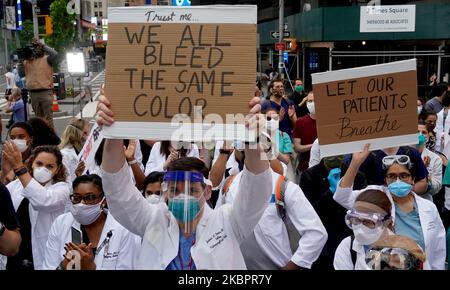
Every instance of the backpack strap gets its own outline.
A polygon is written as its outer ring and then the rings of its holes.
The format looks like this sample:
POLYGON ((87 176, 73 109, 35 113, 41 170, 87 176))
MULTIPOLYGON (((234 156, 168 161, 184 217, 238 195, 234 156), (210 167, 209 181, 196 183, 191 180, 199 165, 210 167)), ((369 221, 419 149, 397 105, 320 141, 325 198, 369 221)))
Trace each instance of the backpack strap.
POLYGON ((353 251, 353 245, 355 237, 353 234, 349 237, 351 237, 350 250, 351 257, 353 264, 354 268, 355 268, 357 257, 357 253, 354 249, 353 251))
POLYGON ((285 220, 286 216, 285 204, 284 200, 286 188, 287 185, 286 180, 284 176, 280 175, 278 178, 276 185, 275 191, 276 203, 278 214, 283 221, 285 220))
POLYGON ((233 181, 236 176, 237 175, 230 175, 230 176, 226 178, 224 184, 222 188, 222 204, 225 204, 225 200, 226 196, 233 181))

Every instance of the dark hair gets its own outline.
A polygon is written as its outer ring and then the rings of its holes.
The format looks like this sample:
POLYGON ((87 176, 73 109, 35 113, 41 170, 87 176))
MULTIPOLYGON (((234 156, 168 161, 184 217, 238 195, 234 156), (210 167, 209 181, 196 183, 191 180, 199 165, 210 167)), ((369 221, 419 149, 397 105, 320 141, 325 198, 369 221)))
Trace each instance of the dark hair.
POLYGON ((205 178, 208 178, 209 171, 204 162, 201 160, 195 157, 182 157, 171 162, 168 167, 168 171, 197 171, 201 173, 202 173, 205 178))
POLYGON ((423 107, 425 104, 426 103, 424 98, 420 97, 418 97, 417 101, 418 99, 421 103, 423 107))
POLYGON ((103 154, 103 150, 105 142, 105 139, 103 139, 98 148, 95 154, 94 158, 96 165, 101 166, 102 162, 103 154))
MULTIPOLYGON (((413 170, 414 166, 413 162, 412 164, 411 155, 409 154, 404 154, 407 155, 410 159, 411 161, 410 165, 401 165, 396 162, 393 163, 396 164, 397 164, 405 168, 409 171, 410 174, 412 179, 415 180, 415 171, 413 170)), ((389 169, 392 165, 383 169, 384 175, 385 177, 389 169)))
POLYGON ((283 80, 279 79, 275 79, 271 81, 269 85, 269 89, 272 89, 274 84, 274 83, 279 82, 281 82, 284 86, 284 84, 283 80))
POLYGON ((91 174, 89 175, 83 175, 76 177, 72 184, 72 189, 74 190, 78 185, 84 183, 82 184, 88 183, 92 184, 97 187, 100 191, 101 193, 105 192, 103 190, 102 180, 101 177, 96 174, 91 174))
POLYGON ((33 148, 43 145, 60 145, 60 139, 53 128, 43 119, 38 117, 33 117, 28 120, 28 124, 32 127, 34 135, 33 136, 33 148))
POLYGON ((268 104, 268 105, 263 107, 262 105, 261 108, 261 113, 266 114, 271 111, 273 111, 277 113, 279 113, 279 110, 276 108, 272 106, 270 105, 272 104, 268 104))
MULTIPOLYGON (((167 159, 170 154, 171 141, 161 141, 161 143, 160 154, 164 155, 166 159, 167 159)), ((190 150, 189 150, 185 148, 180 148, 182 149, 178 149, 179 152, 182 157, 186 157, 190 150)))
POLYGON ((355 201, 362 201, 370 203, 375 205, 381 208, 386 211, 388 216, 390 216, 391 211, 392 207, 392 203, 391 202, 387 196, 383 191, 373 189, 369 189, 364 191, 359 194, 355 201))
POLYGON ((434 112, 428 109, 423 108, 419 115, 419 119, 423 120, 424 122, 430 115, 434 115, 436 116, 438 115, 434 112))
MULTIPOLYGON (((418 121, 418 125, 422 125, 426 126, 426 124, 424 120, 419 119, 418 121)), ((427 130, 429 129, 427 128, 426 128, 427 130)))
POLYGON ((62 155, 60 151, 57 146, 51 145, 46 145, 44 146, 39 146, 35 148, 34 149, 31 154, 31 155, 28 160, 26 165, 28 172, 32 173, 32 165, 37 156, 41 153, 47 153, 52 154, 56 157, 57 161, 57 166, 59 167, 54 177, 52 178, 55 183, 60 182, 65 182, 67 177, 65 165, 62 162, 62 155))
POLYGON ((143 183, 143 191, 144 193, 148 185, 154 183, 163 181, 164 173, 165 172, 154 171, 152 172, 146 176, 143 183))
POLYGON ((10 128, 8 132, 8 134, 9 136, 12 130, 12 129, 16 128, 20 128, 26 131, 30 137, 33 137, 33 130, 31 126, 28 123, 24 122, 15 122, 10 128))
POLYGON ((442 103, 443 107, 447 107, 450 106, 450 97, 449 93, 446 93, 443 98, 442 103))
POLYGON ((429 97, 435 97, 435 96, 439 97, 445 92, 447 92, 448 88, 448 84, 443 82, 441 82, 436 86, 432 92, 434 94, 429 97))

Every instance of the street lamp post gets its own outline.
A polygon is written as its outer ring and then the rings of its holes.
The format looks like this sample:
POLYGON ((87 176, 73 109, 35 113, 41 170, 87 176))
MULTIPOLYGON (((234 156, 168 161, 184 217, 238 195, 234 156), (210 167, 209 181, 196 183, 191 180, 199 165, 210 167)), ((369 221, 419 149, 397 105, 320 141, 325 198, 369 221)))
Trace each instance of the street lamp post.
POLYGON ((37 4, 37 0, 29 0, 30 4, 31 2, 32 8, 33 26, 34 37, 35 39, 39 39, 39 34, 38 23, 36 11, 37 4))
MULTIPOLYGON (((284 0, 279 0, 279 43, 281 43, 283 42, 284 32, 284 0)), ((279 52, 279 62, 278 67, 279 73, 279 77, 282 78, 283 71, 284 69, 284 64, 283 53, 284 51, 280 49, 279 52)))

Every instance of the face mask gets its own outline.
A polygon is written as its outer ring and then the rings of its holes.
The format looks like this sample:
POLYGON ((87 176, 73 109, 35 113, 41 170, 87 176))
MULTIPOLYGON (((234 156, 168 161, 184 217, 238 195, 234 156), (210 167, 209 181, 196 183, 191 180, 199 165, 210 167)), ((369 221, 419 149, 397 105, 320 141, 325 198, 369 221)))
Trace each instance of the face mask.
POLYGON ((160 202, 161 198, 160 196, 155 194, 152 194, 148 196, 147 195, 146 200, 151 204, 156 204, 160 202))
POLYGON ((53 174, 51 171, 44 167, 37 167, 33 169, 33 178, 37 180, 39 183, 44 184, 45 184, 51 180, 53 176, 53 174))
POLYGON ((423 107, 421 106, 417 106, 417 114, 421 114, 419 113, 421 112, 423 107))
POLYGON ((200 205, 198 199, 194 197, 190 196, 186 198, 184 194, 179 194, 179 195, 169 200, 168 205, 169 211, 174 215, 177 220, 181 222, 186 223, 193 221, 197 216, 200 211, 200 205))
POLYGON ((426 143, 426 139, 425 135, 424 135, 421 133, 419 133, 418 138, 418 143, 416 147, 421 147, 426 143))
POLYGON ((325 157, 323 161, 326 166, 330 169, 336 168, 340 168, 343 162, 343 155, 338 155, 340 156, 335 156, 325 157))
POLYGON ((271 121, 267 121, 266 125, 268 130, 271 131, 275 131, 279 126, 279 122, 277 120, 273 119, 269 120, 271 121))
POLYGON ((299 93, 300 93, 304 90, 303 85, 298 85, 296 86, 295 87, 295 91, 299 93))
POLYGON ((329 183, 330 187, 329 186, 330 191, 334 194, 336 191, 337 186, 340 179, 341 171, 341 169, 339 168, 334 168, 329 172, 328 179, 329 183))
POLYGON ((105 198, 103 198, 102 201, 97 204, 90 205, 86 205, 81 203, 75 204, 71 204, 70 210, 76 221, 83 225, 87 225, 91 224, 96 221, 102 212, 101 204, 102 204, 105 198))
POLYGON ((397 180, 397 181, 390 183, 388 186, 389 191, 394 195, 401 198, 402 197, 404 197, 408 195, 412 188, 412 185, 398 179, 397 180))
POLYGON ((309 111, 311 114, 315 114, 315 106, 314 102, 307 102, 307 107, 309 111))
POLYGON ((373 229, 371 229, 361 224, 353 226, 353 231, 355 238, 360 244, 365 245, 370 245, 376 242, 381 236, 383 232, 384 228, 383 226, 379 226, 373 229))
POLYGON ((26 151, 28 149, 27 140, 23 139, 16 139, 12 140, 12 141, 20 152, 22 153, 26 151))

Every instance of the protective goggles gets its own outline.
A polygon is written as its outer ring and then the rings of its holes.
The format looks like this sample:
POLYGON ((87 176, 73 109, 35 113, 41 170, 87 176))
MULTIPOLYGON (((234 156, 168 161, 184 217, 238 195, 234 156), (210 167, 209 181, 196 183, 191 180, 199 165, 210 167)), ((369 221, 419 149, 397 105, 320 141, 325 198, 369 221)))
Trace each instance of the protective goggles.
POLYGON ((371 248, 366 254, 365 260, 367 264, 371 269, 376 270, 414 270, 423 269, 423 264, 420 260, 407 250, 402 248, 371 248))
POLYGON ((354 229, 352 227, 357 225, 362 224, 368 228, 373 229, 382 225, 389 217, 389 215, 385 215, 378 213, 367 213, 359 212, 353 209, 348 211, 345 217, 346 226, 347 225, 350 229, 354 229))
POLYGON ((409 156, 405 155, 389 155, 391 156, 386 156, 382 159, 383 169, 387 169, 388 168, 395 163, 396 163, 403 166, 407 166, 407 168, 411 168, 412 166, 409 156))

